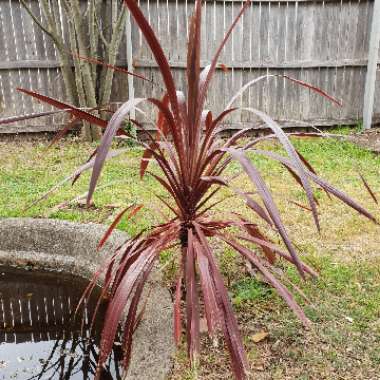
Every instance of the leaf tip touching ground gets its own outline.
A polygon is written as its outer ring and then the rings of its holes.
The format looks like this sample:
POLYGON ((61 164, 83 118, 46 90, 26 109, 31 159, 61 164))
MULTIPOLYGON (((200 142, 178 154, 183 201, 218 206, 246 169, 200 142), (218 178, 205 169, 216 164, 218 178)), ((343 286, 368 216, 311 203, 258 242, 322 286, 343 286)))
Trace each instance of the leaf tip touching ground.
POLYGON ((358 172, 359 175, 364 186, 374 202, 379 205, 378 200, 374 192, 369 185, 367 181, 364 177, 361 172, 358 172))

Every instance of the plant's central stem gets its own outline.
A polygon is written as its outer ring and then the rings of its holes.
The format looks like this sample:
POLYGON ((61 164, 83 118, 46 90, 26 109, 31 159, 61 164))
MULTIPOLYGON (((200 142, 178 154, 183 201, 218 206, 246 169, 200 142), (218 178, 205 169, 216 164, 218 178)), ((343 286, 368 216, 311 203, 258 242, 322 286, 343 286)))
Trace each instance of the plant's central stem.
POLYGON ((181 247, 183 248, 187 248, 188 244, 188 230, 190 227, 190 223, 186 222, 183 222, 182 225, 180 233, 180 239, 181 247))

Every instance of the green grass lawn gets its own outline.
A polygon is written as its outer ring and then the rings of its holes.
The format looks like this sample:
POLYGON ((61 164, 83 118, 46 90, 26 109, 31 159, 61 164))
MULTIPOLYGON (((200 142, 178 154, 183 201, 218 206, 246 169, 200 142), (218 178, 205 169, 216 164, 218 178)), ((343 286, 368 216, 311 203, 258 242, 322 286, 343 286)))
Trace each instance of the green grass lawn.
MULTIPOLYGON (((260 157, 252 156, 270 186, 291 236, 299 249, 301 257, 321 274, 317 281, 302 282, 297 276, 294 269, 280 263, 286 277, 305 294, 308 301, 298 297, 313 325, 309 331, 305 330, 275 293, 263 282, 251 276, 244 262, 227 249, 217 246, 218 258, 230 290, 231 298, 238 315, 252 369, 252 379, 380 379, 380 228, 340 203, 336 198, 331 200, 322 192, 316 189, 316 196, 321 204, 320 209, 322 232, 318 234, 309 213, 290 202, 306 203, 306 197, 288 173, 279 165, 260 157), (268 337, 256 344, 253 338, 260 331, 268 331, 268 337)), ((161 211, 165 212, 154 194, 166 195, 147 175, 142 182, 139 178, 139 160, 143 151, 133 147, 126 153, 108 162, 94 197, 95 206, 89 209, 70 201, 87 191, 89 173, 84 174, 74 186, 67 184, 47 199, 25 211, 34 200, 72 172, 88 157, 94 146, 73 140, 67 140, 47 151, 47 143, 0 142, 0 217, 22 216, 55 218, 83 222, 110 223, 122 208, 132 203, 139 203, 145 206, 132 221, 120 223, 119 228, 132 234, 162 220, 161 211)), ((379 207, 371 199, 357 173, 363 173, 367 181, 380 198, 380 157, 350 143, 333 140, 304 139, 295 141, 296 146, 315 168, 320 175, 362 203, 380 219, 379 207)), ((231 379, 227 357, 222 345, 215 347, 204 337, 202 345, 203 355, 198 375, 200 379, 231 379)), ((171 380, 191 379, 195 376, 187 371, 185 351, 178 353, 171 380)), ((218 212, 222 213, 226 210, 237 210, 254 218, 244 204, 233 197, 220 204, 218 212)), ((253 188, 242 176, 235 180, 235 185, 246 190, 253 188)), ((231 174, 240 172, 239 165, 233 162, 227 171, 231 174)), ((170 264, 166 269, 165 281, 171 282, 170 264)), ((162 261, 172 260, 173 252, 165 254, 162 261)), ((220 196, 229 195, 227 189, 220 196)))

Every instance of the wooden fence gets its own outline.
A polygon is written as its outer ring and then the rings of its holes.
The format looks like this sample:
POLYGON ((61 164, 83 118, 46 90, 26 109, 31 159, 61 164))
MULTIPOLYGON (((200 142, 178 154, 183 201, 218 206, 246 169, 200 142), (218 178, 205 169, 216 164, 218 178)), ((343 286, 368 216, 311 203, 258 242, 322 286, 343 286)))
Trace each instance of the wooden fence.
MULTIPOLYGON (((368 59, 368 49, 374 1, 370 0, 287 0, 266 0, 253 3, 243 16, 223 51, 220 60, 229 70, 218 69, 208 96, 208 108, 216 113, 222 109, 237 90, 245 83, 263 74, 284 74, 310 83, 325 90, 343 102, 343 107, 339 108, 309 90, 300 87, 280 77, 269 78, 252 87, 237 101, 237 105, 254 107, 263 110, 286 126, 313 125, 319 126, 356 123, 362 118, 365 82, 368 59)), ((16 87, 32 88, 54 97, 64 98, 64 91, 56 53, 52 43, 35 25, 17 0, 0 0, 0 117, 49 110, 48 106, 37 103, 15 91, 16 87)), ((174 72, 178 88, 184 90, 185 82, 186 42, 188 32, 187 20, 192 11, 194 1, 180 0, 139 0, 140 5, 160 39, 174 72)), ((203 7, 202 32, 202 65, 209 63, 223 35, 242 6, 242 1, 232 0, 206 0, 203 7)), ((127 40, 131 40, 134 71, 153 79, 157 83, 162 83, 155 61, 140 31, 132 20, 130 38, 124 37, 118 58, 119 64, 127 65, 127 40)), ((113 101, 120 102, 126 100, 132 94, 137 97, 160 96, 160 87, 135 79, 131 81, 121 74, 116 74, 114 82, 113 101)), ((62 122, 61 116, 48 119, 34 121, 24 125, 2 127, 1 132, 55 130, 62 122)), ((245 113, 234 115, 228 122, 227 128, 239 128, 243 125, 257 123, 257 119, 245 113)), ((380 117, 380 72, 377 68, 374 108, 375 121, 380 117)), ((31 7, 39 14, 37 0, 29 0, 31 7)))

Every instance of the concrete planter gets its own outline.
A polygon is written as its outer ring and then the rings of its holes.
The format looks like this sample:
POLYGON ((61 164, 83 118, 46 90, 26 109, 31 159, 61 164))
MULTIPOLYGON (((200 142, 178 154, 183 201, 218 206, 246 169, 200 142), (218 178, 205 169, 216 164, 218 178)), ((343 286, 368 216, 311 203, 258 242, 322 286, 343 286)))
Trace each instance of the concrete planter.
MULTIPOLYGON (((106 230, 105 226, 94 224, 80 224, 57 220, 21 218, 0 219, 0 265, 19 265, 70 273, 90 279, 95 270, 103 261, 106 253, 111 251, 127 239, 127 235, 120 232, 113 233, 106 245, 100 252, 96 252, 96 246, 106 230)), ((153 275, 151 281, 152 289, 143 319, 136 332, 131 365, 127 379, 152 380, 165 379, 170 371, 171 367, 171 360, 174 350, 174 344, 172 336, 172 305, 170 295, 167 290, 160 285, 157 273, 153 275)))

